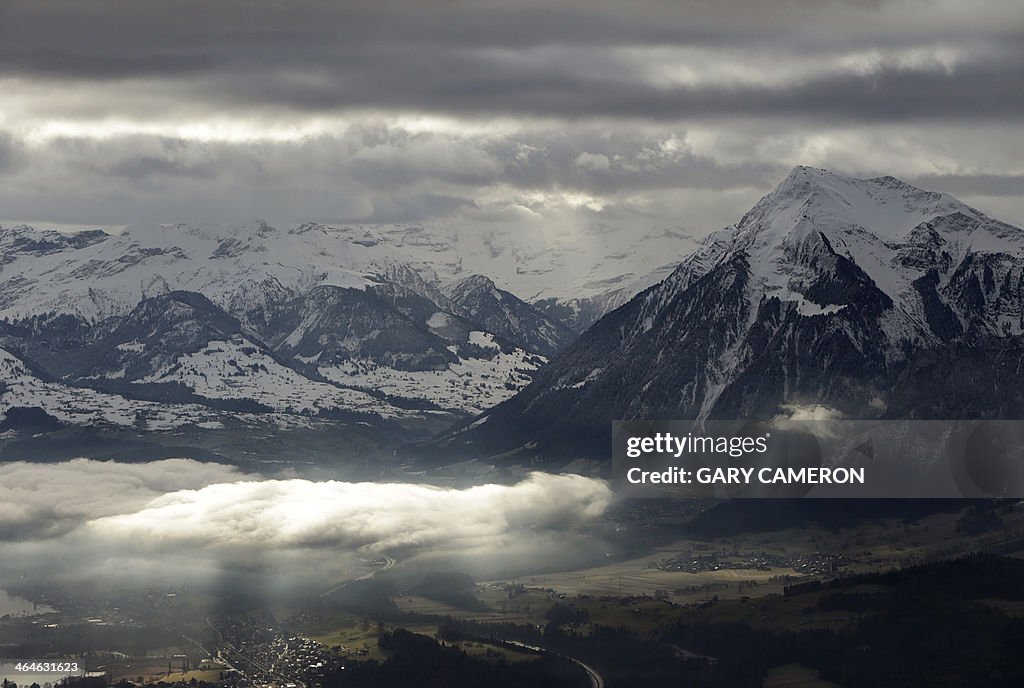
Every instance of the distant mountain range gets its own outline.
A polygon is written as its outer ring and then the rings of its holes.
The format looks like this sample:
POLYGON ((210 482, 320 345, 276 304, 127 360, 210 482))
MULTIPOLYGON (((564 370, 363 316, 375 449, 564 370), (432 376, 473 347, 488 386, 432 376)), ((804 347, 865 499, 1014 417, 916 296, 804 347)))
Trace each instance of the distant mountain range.
POLYGON ((924 191, 892 177, 858 179, 800 166, 735 224, 709 236, 671 275, 602 318, 538 372, 525 390, 424 448, 446 455, 516 455, 521 460, 552 456, 608 458, 610 425, 613 419, 769 418, 812 409, 847 417, 957 418, 1020 417, 1024 404, 1024 230, 993 219, 946 194, 924 191))
POLYGON ((693 252, 684 236, 661 232, 630 254, 621 235, 597 243, 583 287, 568 278, 579 273, 580 254, 554 238, 548 254, 513 236, 463 237, 415 227, 371 228, 178 225, 68 235, 22 227, 0 228, 0 429, 27 423, 163 432, 180 429, 315 428, 322 424, 451 427, 444 434, 411 450, 447 459, 500 456, 526 462, 558 457, 607 459, 611 420, 636 418, 766 418, 808 410, 849 417, 1015 417, 1024 412, 1024 230, 988 217, 948 195, 918 189, 892 177, 858 179, 800 166, 735 224, 712 234, 693 252), (635 256, 648 256, 645 275, 635 256))
MULTIPOLYGON (((238 225, 185 225, 133 227, 113 236, 97 230, 70 235, 24 227, 0 227, 0 425, 10 408, 39 408, 60 422, 77 425, 167 429, 189 425, 212 428, 264 422, 279 426, 308 425, 312 419, 408 419, 475 414, 507 398, 527 384, 536 370, 577 336, 577 329, 603 314, 602 306, 659 279, 659 271, 638 276, 636 255, 617 267, 614 259, 627 239, 604 236, 608 255, 579 256, 567 242, 535 245, 525 237, 499 235, 460 237, 442 229, 415 227, 335 227, 310 223, 283 230, 258 222, 238 225), (493 270, 499 280, 544 296, 538 305, 529 304, 475 268, 493 270)), ((680 239, 662 233, 653 243, 680 239)))
POLYGON ((607 311, 596 304, 620 305, 634 294, 666 277, 694 244, 682 230, 658 229, 643 235, 608 228, 576 229, 550 235, 515 226, 506 230, 458 231, 440 226, 335 226, 313 223, 277 228, 260 221, 230 225, 194 224, 133 226, 114 236, 98 230, 67 234, 21 226, 0 228, 0 318, 17 320, 48 312, 76 314, 91 322, 130 311, 141 299, 176 290, 199 292, 232 314, 258 316, 263 303, 295 297, 320 284, 361 289, 385 282, 402 284, 435 300, 440 297, 440 288, 475 275, 486 275, 498 286, 545 310, 557 310, 579 332, 607 311))

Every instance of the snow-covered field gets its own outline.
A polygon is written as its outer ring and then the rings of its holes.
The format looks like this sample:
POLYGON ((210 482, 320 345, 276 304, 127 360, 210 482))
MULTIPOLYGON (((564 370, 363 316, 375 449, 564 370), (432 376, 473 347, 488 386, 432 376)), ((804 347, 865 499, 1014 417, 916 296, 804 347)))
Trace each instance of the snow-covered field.
POLYGON ((253 400, 280 412, 303 414, 315 414, 322 410, 342 410, 377 414, 385 418, 392 418, 411 414, 363 392, 312 380, 279 363, 246 340, 236 341, 214 341, 198 352, 179 357, 176 361, 153 375, 137 381, 141 383, 179 382, 194 390, 196 394, 213 399, 253 400))
POLYGON ((195 404, 165 404, 133 400, 117 395, 45 381, 32 374, 22 361, 5 350, 0 349, 0 380, 6 388, 0 396, 0 416, 4 416, 11 407, 38 407, 65 423, 84 426, 111 426, 130 427, 145 419, 146 427, 155 430, 167 430, 190 424, 211 428, 222 427, 225 414, 195 404))
POLYGON ((31 372, 22 361, 6 350, 0 349, 0 423, 5 418, 8 410, 15 407, 38 407, 65 424, 95 428, 135 428, 150 431, 169 431, 189 425, 212 430, 221 429, 230 424, 256 428, 307 429, 316 426, 317 421, 310 417, 285 413, 249 413, 222 411, 197 404, 181 403, 161 403, 131 399, 119 395, 42 380, 31 372))
MULTIPOLYGON (((546 360, 517 348, 510 353, 498 352, 491 359, 467 357, 441 371, 401 371, 364 361, 350 361, 341 365, 320 367, 319 371, 324 377, 340 384, 379 390, 388 394, 408 398, 429 400, 444 408, 461 410, 474 415, 512 396, 531 381, 530 374, 546 360)), ((496 349, 497 345, 489 334, 473 331, 468 340, 478 346, 496 349)))

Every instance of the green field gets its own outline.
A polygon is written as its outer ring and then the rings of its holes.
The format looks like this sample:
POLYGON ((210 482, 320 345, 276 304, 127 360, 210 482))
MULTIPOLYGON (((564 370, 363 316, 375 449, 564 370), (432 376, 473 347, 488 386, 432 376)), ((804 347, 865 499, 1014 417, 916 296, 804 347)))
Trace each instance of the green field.
POLYGON ((342 648, 354 659, 383 659, 385 656, 377 646, 378 628, 376 623, 354 614, 338 613, 314 625, 298 628, 303 635, 330 648, 342 648), (365 654, 358 653, 365 649, 365 654))

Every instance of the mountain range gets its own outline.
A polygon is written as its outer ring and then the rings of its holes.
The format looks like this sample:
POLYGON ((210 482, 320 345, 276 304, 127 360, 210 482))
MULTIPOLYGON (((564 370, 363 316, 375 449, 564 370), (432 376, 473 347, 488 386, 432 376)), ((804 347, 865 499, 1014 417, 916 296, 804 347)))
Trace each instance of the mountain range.
POLYGON ((817 413, 856 418, 923 418, 1014 417, 1024 411, 1024 232, 944 194, 919 189, 892 177, 861 179, 799 166, 735 224, 711 234, 693 251, 685 235, 658 232, 630 253, 622 236, 570 250, 567 239, 552 239, 546 254, 526 237, 467 236, 419 227, 357 228, 307 224, 283 230, 261 223, 234 226, 180 225, 129 228, 118 235, 95 231, 69 235, 23 227, 0 228, 0 414, 72 425, 170 432, 178 428, 310 428, 332 423, 397 426, 424 423, 450 429, 408 451, 445 459, 500 456, 523 462, 560 458, 606 458, 612 419, 726 419, 817 413), (588 268, 580 279, 580 259, 588 251, 588 268))
POLYGON ((571 256, 574 268, 557 263, 565 248, 544 252, 527 241, 494 235, 465 243, 445 230, 416 227, 339 227, 308 223, 283 230, 257 222, 234 225, 187 224, 131 227, 116 235, 97 230, 66 234, 23 226, 0 228, 0 349, 6 366, 0 416, 12 408, 37 408, 64 423, 89 427, 221 427, 259 423, 254 414, 276 426, 308 425, 311 418, 435 420, 479 412, 507 398, 527 383, 536 369, 576 337, 583 307, 595 319, 602 303, 611 303, 646 279, 600 255, 591 256, 587 285, 568 279, 579 266, 579 256, 571 256), (530 305, 473 268, 489 269, 524 288, 522 274, 532 274, 529 284, 544 296, 542 305, 530 305), (556 309, 568 316, 565 322, 544 313, 556 309), (89 405, 97 409, 87 414, 71 412, 89 405))
POLYGON ((522 392, 434 442, 429 448, 447 455, 591 456, 608 457, 611 420, 770 418, 810 413, 853 418, 1013 418, 1024 412, 1024 339, 1024 230, 998 221, 946 194, 922 190, 892 177, 857 179, 814 168, 799 167, 732 226, 712 234, 668 277, 602 318, 536 375, 522 392))

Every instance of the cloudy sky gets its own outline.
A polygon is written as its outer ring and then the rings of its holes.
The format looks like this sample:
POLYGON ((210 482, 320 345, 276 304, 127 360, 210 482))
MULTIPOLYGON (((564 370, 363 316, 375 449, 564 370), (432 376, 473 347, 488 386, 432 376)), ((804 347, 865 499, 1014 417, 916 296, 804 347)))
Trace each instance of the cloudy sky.
POLYGON ((477 226, 680 228, 698 236, 733 221, 798 163, 863 176, 892 174, 932 189, 948 191, 1002 219, 1024 225, 1024 4, 1016 0, 711 1, 703 2, 376 0, 372 2, 0 2, 0 220, 52 225, 114 227, 130 223, 265 218, 273 222, 414 223, 477 226))

